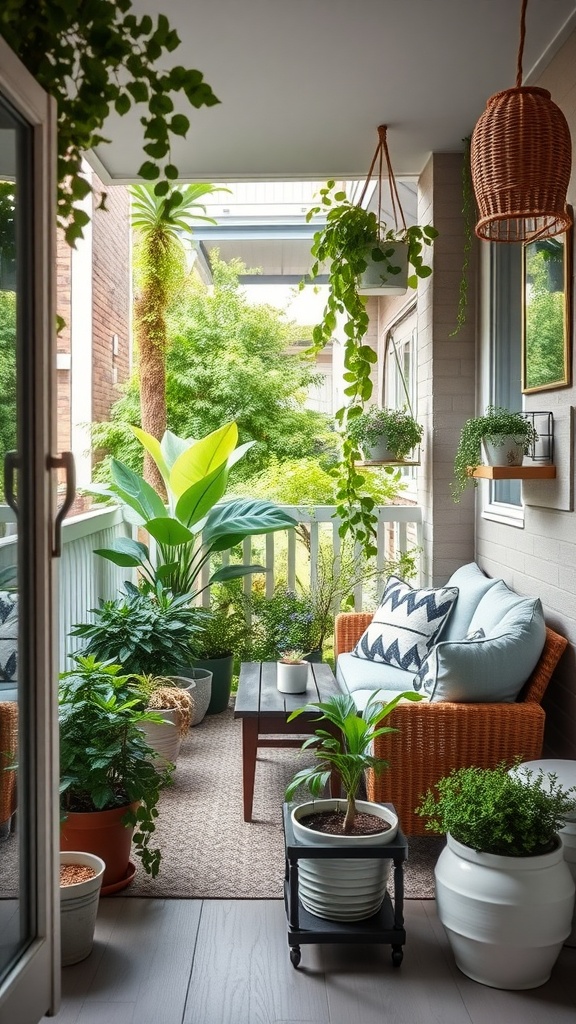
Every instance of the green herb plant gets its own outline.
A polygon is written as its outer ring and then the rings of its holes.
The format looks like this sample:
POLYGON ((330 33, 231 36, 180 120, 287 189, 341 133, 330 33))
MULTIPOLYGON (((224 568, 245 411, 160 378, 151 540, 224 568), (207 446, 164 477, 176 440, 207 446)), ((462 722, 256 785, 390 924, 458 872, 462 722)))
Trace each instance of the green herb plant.
POLYGON ((509 771, 510 765, 502 762, 493 769, 470 767, 455 769, 447 776, 439 780, 433 790, 428 790, 416 811, 420 815, 427 818, 426 828, 436 832, 449 832, 455 840, 478 851, 505 856, 532 856, 547 852, 554 848, 556 832, 564 825, 567 813, 573 811, 576 794, 576 787, 564 790, 553 773, 547 774, 541 769, 536 773, 524 768, 518 769, 520 762, 519 758, 514 766, 517 770, 511 775, 509 771))
POLYGON ((467 420, 462 427, 454 462, 454 482, 451 487, 453 499, 458 502, 468 482, 477 487, 477 481, 470 473, 482 463, 482 439, 494 441, 511 434, 524 444, 524 453, 528 454, 531 446, 536 440, 538 436, 531 422, 519 412, 511 412, 504 408, 488 405, 484 415, 467 420))
POLYGON ((69 811, 89 812, 123 807, 135 802, 140 803, 136 811, 127 810, 122 820, 126 827, 134 826, 133 844, 145 870, 154 878, 158 873, 161 860, 161 850, 150 845, 155 828, 160 790, 171 781, 173 765, 161 766, 155 761, 155 754, 146 742, 140 726, 147 721, 162 722, 161 714, 146 710, 146 694, 139 689, 136 677, 122 674, 121 665, 100 664, 94 657, 77 655, 75 668, 60 675, 59 689, 60 755, 61 774, 60 781, 61 811, 64 819, 69 811))
POLYGON ((326 224, 315 233, 311 250, 314 260, 310 274, 312 282, 327 267, 329 291, 321 321, 313 328, 311 353, 317 355, 333 337, 339 316, 345 316, 344 373, 346 405, 336 411, 335 418, 343 434, 342 461, 338 470, 339 488, 336 514, 341 520, 339 531, 343 538, 349 533, 364 546, 365 554, 375 554, 376 518, 374 514, 374 500, 363 491, 364 478, 357 470, 355 464, 362 457, 348 429, 354 419, 361 415, 372 394, 371 368, 377 360, 377 354, 364 340, 369 324, 365 298, 359 292, 359 276, 367 267, 367 251, 376 260, 388 263, 388 271, 395 273, 391 242, 402 241, 408 245, 408 261, 412 271, 408 278, 409 287, 415 288, 419 279, 426 279, 433 271, 424 259, 425 247, 432 244, 439 232, 432 226, 410 226, 397 231, 391 229, 372 212, 350 202, 345 192, 337 189, 335 181, 330 180, 320 192, 320 203, 308 212, 307 221, 321 213, 326 215, 326 224))
POLYGON ((370 697, 363 712, 359 714, 352 696, 347 694, 337 694, 322 702, 313 702, 292 712, 288 718, 288 723, 304 712, 321 711, 320 721, 325 720, 331 723, 338 735, 321 727, 316 729, 314 734, 305 740, 301 749, 314 748, 315 765, 301 770, 293 777, 286 790, 286 797, 289 801, 300 786, 305 785, 314 797, 321 796, 334 769, 339 774, 346 799, 346 811, 343 822, 343 833, 349 833, 353 830, 356 814, 356 797, 365 769, 372 768, 376 774, 381 774, 388 764, 387 760, 374 756, 371 752, 373 740, 380 735, 397 731, 393 727, 380 725, 381 721, 390 714, 402 699, 417 701, 423 698, 414 691, 398 693, 389 703, 383 703, 375 694, 370 697))
POLYGON ((57 102, 58 218, 69 244, 74 245, 90 218, 77 204, 94 190, 82 173, 82 163, 85 153, 109 141, 103 133, 106 120, 113 113, 124 116, 134 107, 145 106, 140 121, 143 128, 145 158, 137 174, 146 181, 156 182, 154 189, 157 196, 167 195, 171 182, 180 176, 171 156, 172 138, 185 137, 191 124, 187 115, 176 111, 175 98, 182 94, 193 108, 211 106, 219 102, 201 72, 178 65, 162 68, 162 60, 177 49, 181 41, 164 13, 159 13, 155 23, 150 15, 135 16, 131 0, 92 0, 82 3, 71 0, 3 0, 0 10, 0 33, 33 76, 57 102))

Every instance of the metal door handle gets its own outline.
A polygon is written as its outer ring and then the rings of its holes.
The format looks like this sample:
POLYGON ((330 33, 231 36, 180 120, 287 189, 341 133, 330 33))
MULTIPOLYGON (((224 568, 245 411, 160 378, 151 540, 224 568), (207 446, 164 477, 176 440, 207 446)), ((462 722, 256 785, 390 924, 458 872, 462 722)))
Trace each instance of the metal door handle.
POLYGON ((55 469, 64 468, 66 476, 66 491, 63 503, 58 509, 54 522, 54 535, 52 553, 52 557, 61 557, 62 539, 61 534, 62 523, 67 512, 73 503, 76 493, 75 466, 73 453, 69 451, 65 451, 59 456, 50 456, 48 461, 50 469, 55 469))

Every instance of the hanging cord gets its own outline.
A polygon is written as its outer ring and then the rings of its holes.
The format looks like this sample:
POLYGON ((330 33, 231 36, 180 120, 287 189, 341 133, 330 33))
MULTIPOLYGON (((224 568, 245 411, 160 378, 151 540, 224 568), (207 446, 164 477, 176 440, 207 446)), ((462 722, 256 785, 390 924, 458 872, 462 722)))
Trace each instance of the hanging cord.
POLYGON ((522 85, 522 79, 523 75, 522 66, 523 53, 526 31, 525 20, 526 22, 526 16, 527 0, 522 0, 520 24, 520 38, 517 62, 516 88, 520 88, 522 85))
POLYGON ((387 125, 379 125, 378 130, 379 140, 357 206, 361 206, 377 160, 378 160, 378 208, 377 219, 380 227, 382 211, 382 193, 383 161, 385 157, 388 174, 392 211, 394 218, 395 230, 398 231, 400 219, 402 227, 406 231, 406 223, 392 167, 387 144, 387 125))

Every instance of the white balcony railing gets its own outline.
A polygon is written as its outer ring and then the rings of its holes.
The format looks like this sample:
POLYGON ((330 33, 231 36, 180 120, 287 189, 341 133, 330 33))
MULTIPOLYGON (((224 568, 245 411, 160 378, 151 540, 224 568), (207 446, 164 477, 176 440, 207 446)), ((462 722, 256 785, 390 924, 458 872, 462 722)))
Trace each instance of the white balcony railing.
MULTIPOLYGON (((109 546, 115 537, 131 535, 132 527, 124 521, 120 509, 114 508, 93 511, 64 520, 62 536, 62 555, 59 566, 59 665, 61 670, 70 667, 68 656, 80 647, 80 641, 70 637, 69 632, 73 625, 86 620, 89 610, 97 606, 99 600, 116 597, 125 579, 132 579, 131 570, 121 568, 93 553, 96 549, 109 546)), ((264 587, 267 596, 271 596, 279 579, 295 590, 297 582, 305 588, 313 587, 321 569, 322 552, 327 551, 337 569, 343 545, 338 534, 338 520, 333 518, 334 508, 328 505, 314 508, 285 507, 299 523, 298 529, 248 539, 243 542, 243 562, 263 564, 266 570, 264 587)), ((422 515, 419 506, 386 506, 378 509, 378 554, 374 568, 382 570, 387 560, 394 559, 414 548, 421 548, 422 515)), ((13 513, 4 506, 0 506, 0 524, 4 525, 4 536, 0 537, 0 568, 15 563, 16 557, 13 513)), ((371 604, 380 593, 382 581, 367 590, 360 575, 354 590, 355 608, 363 609, 368 593, 371 604)), ((250 593, 253 578, 248 576, 243 581, 245 592, 250 593)), ((202 601, 206 606, 210 599, 209 590, 203 590, 202 601)), ((206 567, 203 583, 207 583, 210 570, 206 567)), ((360 561, 362 552, 357 548, 354 556, 360 561)))

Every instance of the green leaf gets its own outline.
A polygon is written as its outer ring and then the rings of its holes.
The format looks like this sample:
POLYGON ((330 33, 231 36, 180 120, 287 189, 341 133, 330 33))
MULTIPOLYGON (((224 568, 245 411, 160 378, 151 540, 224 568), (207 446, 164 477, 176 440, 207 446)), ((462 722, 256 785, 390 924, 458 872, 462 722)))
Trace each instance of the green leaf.
POLYGON ((138 171, 138 175, 146 180, 154 180, 158 178, 160 173, 159 169, 156 164, 146 160, 140 167, 138 171))
POLYGON ((171 469, 169 476, 170 489, 176 497, 180 497, 188 488, 226 461, 236 446, 238 438, 238 429, 236 423, 231 422, 212 432, 192 445, 178 457, 171 469))
POLYGON ((242 565, 227 565, 214 572, 210 578, 210 585, 216 582, 226 582, 230 580, 239 578, 256 573, 263 573, 267 572, 266 568, 258 564, 242 565))
POLYGON ((177 519, 170 517, 162 517, 164 518, 153 519, 146 523, 146 528, 152 537, 160 543, 175 546, 187 543, 194 540, 194 535, 183 525, 177 519))
POLYGON ((146 520, 159 517, 166 516, 166 511, 163 501, 150 484, 123 463, 113 458, 111 462, 111 472, 118 496, 146 520))
POLYGON ((226 550, 245 537, 273 532, 277 530, 292 528, 297 525, 296 520, 281 508, 265 500, 253 499, 237 499, 217 507, 208 515, 203 537, 206 544, 211 546, 214 551, 226 550))
POLYGON ((170 119, 169 127, 172 133, 179 136, 186 136, 190 125, 189 119, 181 114, 176 114, 170 119))
POLYGON ((115 540, 110 548, 95 549, 95 553, 109 560, 122 567, 140 567, 144 562, 149 561, 149 551, 146 545, 128 538, 119 538, 115 540))

